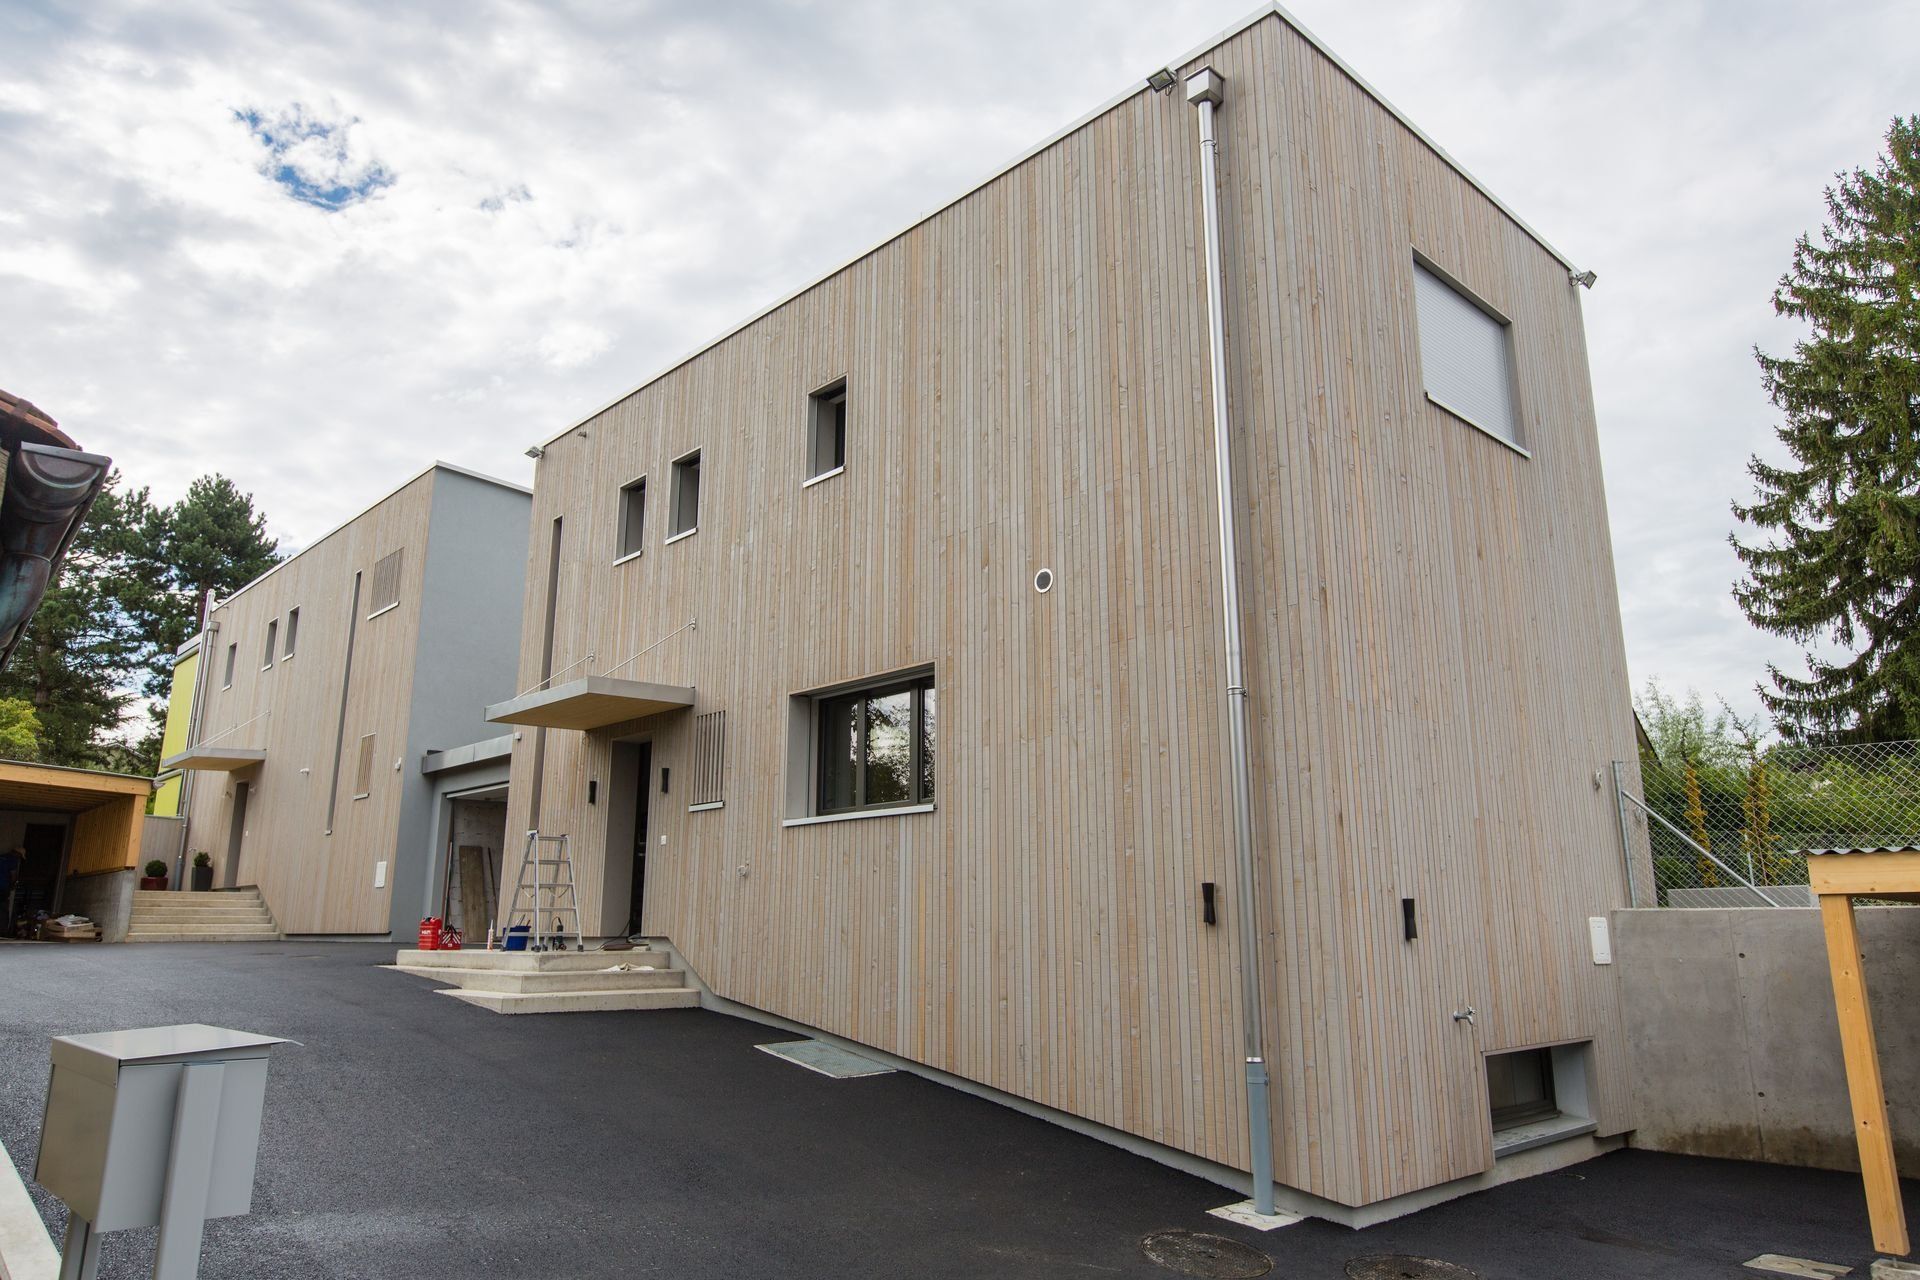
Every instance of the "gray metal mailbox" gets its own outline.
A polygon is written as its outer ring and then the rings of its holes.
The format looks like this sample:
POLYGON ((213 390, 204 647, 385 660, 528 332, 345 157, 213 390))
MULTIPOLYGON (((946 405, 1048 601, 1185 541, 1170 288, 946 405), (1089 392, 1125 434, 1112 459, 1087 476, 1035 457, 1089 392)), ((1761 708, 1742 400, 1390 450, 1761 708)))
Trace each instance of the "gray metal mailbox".
POLYGON ((61 1280, 87 1280, 97 1264, 99 1233, 158 1225, 161 1229, 153 1275, 159 1280, 196 1276, 205 1219, 246 1214, 250 1209, 270 1049, 283 1039, 197 1024, 53 1038, 51 1075, 34 1178, 69 1206, 70 1220, 63 1250, 61 1280))

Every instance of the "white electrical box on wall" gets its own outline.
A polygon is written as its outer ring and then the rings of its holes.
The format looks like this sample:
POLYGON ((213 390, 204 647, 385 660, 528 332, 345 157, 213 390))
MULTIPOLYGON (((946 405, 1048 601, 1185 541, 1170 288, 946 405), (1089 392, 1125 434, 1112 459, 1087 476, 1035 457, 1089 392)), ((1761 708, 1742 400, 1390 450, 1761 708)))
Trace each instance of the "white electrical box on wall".
POLYGON ((1608 965, 1612 963, 1612 955, 1608 919, 1602 916, 1588 918, 1589 937, 1593 963, 1597 965, 1608 965))
POLYGON ((385 888, 388 862, 384 860, 376 862, 374 872, 373 887, 377 889, 385 888))

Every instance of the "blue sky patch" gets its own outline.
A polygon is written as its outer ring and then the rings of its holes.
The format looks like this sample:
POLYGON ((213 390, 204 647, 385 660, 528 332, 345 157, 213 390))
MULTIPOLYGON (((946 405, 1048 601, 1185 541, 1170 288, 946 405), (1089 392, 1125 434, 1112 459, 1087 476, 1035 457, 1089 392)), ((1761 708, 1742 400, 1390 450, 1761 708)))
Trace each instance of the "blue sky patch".
POLYGON ((259 170, 297 200, 327 211, 339 211, 366 199, 395 182, 394 176, 376 160, 353 152, 351 132, 358 119, 330 121, 312 116, 303 105, 296 103, 271 116, 257 109, 237 110, 232 113, 268 151, 259 170))

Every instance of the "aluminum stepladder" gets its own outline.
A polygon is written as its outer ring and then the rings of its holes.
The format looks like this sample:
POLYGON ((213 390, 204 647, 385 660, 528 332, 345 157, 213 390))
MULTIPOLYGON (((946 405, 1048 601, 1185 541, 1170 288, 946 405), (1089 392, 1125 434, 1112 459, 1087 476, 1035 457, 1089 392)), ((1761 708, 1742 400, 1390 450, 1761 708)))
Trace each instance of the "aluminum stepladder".
POLYGON ((577 893, 566 834, 545 835, 533 829, 527 833, 527 843, 508 916, 509 925, 520 922, 523 915, 530 927, 528 946, 531 951, 565 950, 569 934, 576 950, 584 951, 584 940, 580 929, 577 893), (571 929, 561 927, 563 918, 571 918, 571 929), (544 922, 551 916, 554 928, 544 928, 544 922))

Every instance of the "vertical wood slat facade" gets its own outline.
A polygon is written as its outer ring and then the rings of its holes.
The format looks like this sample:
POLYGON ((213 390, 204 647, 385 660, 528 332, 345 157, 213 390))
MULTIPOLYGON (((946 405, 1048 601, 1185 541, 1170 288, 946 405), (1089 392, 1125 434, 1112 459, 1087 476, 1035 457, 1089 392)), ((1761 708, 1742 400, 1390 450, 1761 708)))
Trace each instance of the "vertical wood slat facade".
MULTIPOLYGON (((717 993, 1223 1164, 1246 1167, 1234 930, 1262 929, 1280 1181, 1345 1204, 1364 1204, 1482 1171, 1492 1163, 1483 1054, 1590 1039, 1600 1132, 1630 1128, 1624 1036, 1612 973, 1589 962, 1584 920, 1625 902, 1613 807, 1594 775, 1633 753, 1628 691, 1578 302, 1564 265, 1283 19, 1269 15, 1199 59, 1227 77, 1220 119, 1230 384, 1239 460, 1262 901, 1223 899, 1218 927, 1200 922, 1201 883, 1234 883, 1224 812, 1225 727, 1194 112, 1178 95, 1137 94, 554 441, 540 463, 533 527, 564 519, 551 669, 651 650, 624 674, 698 689, 697 714, 727 713, 725 809, 689 814, 686 792, 654 797, 643 927, 671 938, 717 993), (785 827, 792 694, 931 663, 940 707, 935 812, 785 827), (1525 456, 1428 404, 1422 392, 1412 270, 1418 252, 1511 318, 1525 456), (620 486, 697 447, 703 466, 700 532, 615 564, 620 486), (846 471, 808 488, 808 393, 844 376, 849 397, 846 471), (1421 938, 1402 939, 1400 899, 1416 899, 1421 938)), ((540 827, 572 835, 587 920, 618 930, 628 906, 601 894, 608 814, 586 787, 609 776, 614 739, 650 735, 657 765, 697 769, 691 715, 546 736, 540 827)), ((550 566, 541 538, 529 564, 519 687, 539 680, 550 566)), ((529 824, 532 734, 516 746, 509 828, 529 824)))
MULTIPOLYGON (((248 786, 234 883, 258 885, 285 933, 387 934, 398 900, 403 915, 438 900, 424 878, 401 883, 401 869, 430 854, 424 836, 409 842, 424 791, 415 739, 425 725, 465 734, 425 744, 451 748, 487 732, 481 713, 484 686, 448 698, 437 670, 422 674, 423 662, 443 667, 455 660, 443 644, 450 629, 472 635, 457 661, 481 668, 487 664, 485 614, 512 608, 450 581, 449 556, 493 572, 500 591, 520 594, 525 492, 439 463, 218 605, 214 612, 197 745, 265 750, 265 762, 237 773, 200 772, 194 782, 189 813, 189 847, 213 855, 216 884, 228 884, 239 784, 248 786), (496 513, 512 517, 497 537, 476 532, 496 513), (221 680, 229 644, 238 647, 230 688, 221 680), (288 655, 288 617, 298 610, 297 643, 288 655), (263 638, 277 624, 278 644, 268 663, 263 638)), ((493 664, 505 679, 512 631, 504 629, 493 664)))

